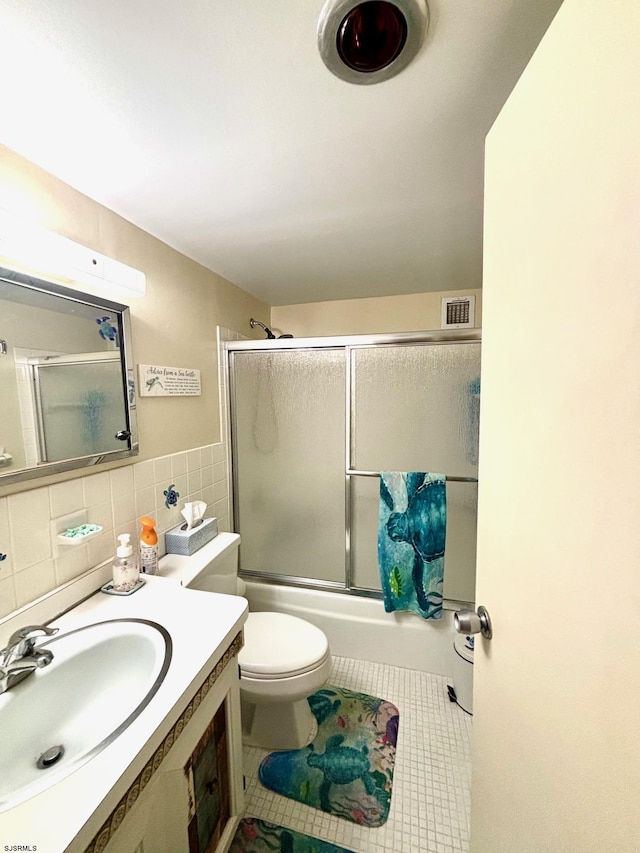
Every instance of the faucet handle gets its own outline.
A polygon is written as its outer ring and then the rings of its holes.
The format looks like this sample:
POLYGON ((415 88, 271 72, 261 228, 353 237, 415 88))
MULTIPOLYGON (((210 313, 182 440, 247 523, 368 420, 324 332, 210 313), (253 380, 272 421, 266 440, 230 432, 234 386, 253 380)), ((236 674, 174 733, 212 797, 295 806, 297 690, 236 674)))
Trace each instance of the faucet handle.
POLYGON ((20 628, 12 634, 9 640, 8 647, 19 646, 19 652, 23 654, 33 649, 36 639, 41 636, 50 636, 58 633, 59 629, 40 625, 31 625, 20 628))

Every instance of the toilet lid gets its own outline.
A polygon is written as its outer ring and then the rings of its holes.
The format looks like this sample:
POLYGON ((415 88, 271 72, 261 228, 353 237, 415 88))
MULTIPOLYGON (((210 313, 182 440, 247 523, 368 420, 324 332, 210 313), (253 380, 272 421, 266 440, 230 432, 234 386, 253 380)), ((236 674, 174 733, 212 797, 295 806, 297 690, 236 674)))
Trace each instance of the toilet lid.
POLYGON ((329 655, 328 639, 322 630, 302 619, 287 614, 271 612, 250 613, 244 627, 244 645, 239 654, 239 661, 242 673, 253 678, 271 678, 302 674, 319 666, 329 655))

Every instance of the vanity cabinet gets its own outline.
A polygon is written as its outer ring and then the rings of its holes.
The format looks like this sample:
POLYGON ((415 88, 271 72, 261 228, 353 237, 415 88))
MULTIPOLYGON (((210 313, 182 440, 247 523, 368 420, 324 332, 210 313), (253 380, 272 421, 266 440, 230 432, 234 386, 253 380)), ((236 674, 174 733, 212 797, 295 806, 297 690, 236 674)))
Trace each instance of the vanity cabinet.
POLYGON ((240 634, 208 678, 183 709, 136 781, 122 796, 116 809, 83 853, 226 853, 244 808, 244 791, 238 667, 237 655, 241 646, 240 634))

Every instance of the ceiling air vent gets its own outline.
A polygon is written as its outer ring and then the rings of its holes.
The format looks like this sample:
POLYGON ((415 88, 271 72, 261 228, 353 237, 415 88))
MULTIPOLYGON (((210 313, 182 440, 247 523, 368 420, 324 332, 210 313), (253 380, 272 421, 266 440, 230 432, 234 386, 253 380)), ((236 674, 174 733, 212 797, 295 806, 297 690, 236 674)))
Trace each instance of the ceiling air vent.
POLYGON ((442 297, 441 329, 455 329, 474 328, 475 320, 475 296, 468 296, 464 297, 442 297))

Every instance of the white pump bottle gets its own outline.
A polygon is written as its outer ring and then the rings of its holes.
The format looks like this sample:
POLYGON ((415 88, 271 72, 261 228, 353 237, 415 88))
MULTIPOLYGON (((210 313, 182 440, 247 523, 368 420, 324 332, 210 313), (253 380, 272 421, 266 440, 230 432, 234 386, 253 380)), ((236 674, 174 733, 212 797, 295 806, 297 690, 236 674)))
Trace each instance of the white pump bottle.
POLYGON ((113 586, 115 591, 124 592, 131 590, 135 587, 139 579, 139 562, 130 543, 130 533, 119 534, 117 538, 120 544, 116 550, 116 558, 113 563, 113 586))

